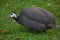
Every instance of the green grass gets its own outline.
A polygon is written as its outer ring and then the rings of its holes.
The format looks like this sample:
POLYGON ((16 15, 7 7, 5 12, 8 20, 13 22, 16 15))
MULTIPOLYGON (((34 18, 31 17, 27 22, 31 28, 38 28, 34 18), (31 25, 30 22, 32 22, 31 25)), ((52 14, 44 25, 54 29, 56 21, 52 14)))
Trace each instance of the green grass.
MULTIPOLYGON (((39 33, 35 32, 31 32, 28 28, 26 28, 19 24, 14 20, 9 18, 9 14, 12 12, 16 12, 17 16, 22 10, 23 9, 26 7, 31 6, 35 6, 43 8, 53 13, 56 19, 56 24, 60 24, 60 20, 59 22, 60 18, 58 18, 58 15, 56 14, 58 14, 60 9, 58 4, 55 4, 53 0, 53 3, 52 0, 51 1, 39 0, 35 0, 31 1, 27 0, 4 0, 0 1, 0 31, 1 29, 6 31, 2 32, 0 32, 0 40, 14 40, 19 38, 21 40, 59 40, 60 36, 60 31, 59 33, 60 29, 58 29, 58 30, 54 32, 53 30, 48 30, 45 32, 39 33)), ((58 26, 57 25, 57 27, 58 27, 58 26)))

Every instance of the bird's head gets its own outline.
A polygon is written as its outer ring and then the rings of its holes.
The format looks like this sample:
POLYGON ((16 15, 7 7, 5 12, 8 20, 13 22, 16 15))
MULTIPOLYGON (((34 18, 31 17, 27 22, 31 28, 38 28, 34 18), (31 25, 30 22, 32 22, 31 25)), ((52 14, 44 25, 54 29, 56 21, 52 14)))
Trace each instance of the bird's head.
POLYGON ((12 18, 16 19, 17 17, 16 13, 14 12, 12 12, 9 17, 12 18))

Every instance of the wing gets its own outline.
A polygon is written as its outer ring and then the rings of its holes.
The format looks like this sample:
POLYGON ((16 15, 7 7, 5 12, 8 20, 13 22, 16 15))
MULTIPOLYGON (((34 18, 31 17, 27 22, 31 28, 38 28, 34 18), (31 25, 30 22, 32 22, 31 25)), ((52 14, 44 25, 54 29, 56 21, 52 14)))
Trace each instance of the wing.
POLYGON ((27 17, 28 16, 22 15, 20 19, 22 20, 20 21, 21 23, 22 24, 28 28, 31 29, 38 31, 40 31, 40 32, 45 30, 46 28, 45 24, 38 22, 32 20, 27 17))

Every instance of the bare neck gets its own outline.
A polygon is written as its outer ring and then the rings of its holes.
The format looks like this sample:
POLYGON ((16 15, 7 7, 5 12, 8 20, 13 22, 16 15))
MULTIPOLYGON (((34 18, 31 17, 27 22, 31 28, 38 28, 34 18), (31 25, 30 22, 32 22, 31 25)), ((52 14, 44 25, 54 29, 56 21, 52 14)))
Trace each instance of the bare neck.
POLYGON ((20 23, 21 21, 20 22, 20 17, 18 15, 17 18, 13 18, 16 22, 20 23))

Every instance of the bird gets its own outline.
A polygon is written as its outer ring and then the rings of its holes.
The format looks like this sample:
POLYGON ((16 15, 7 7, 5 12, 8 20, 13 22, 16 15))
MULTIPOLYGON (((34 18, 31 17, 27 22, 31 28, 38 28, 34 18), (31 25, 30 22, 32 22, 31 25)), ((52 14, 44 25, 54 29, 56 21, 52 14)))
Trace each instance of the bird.
POLYGON ((10 17, 11 18, 12 18, 18 23, 32 30, 34 30, 40 32, 44 31, 48 29, 55 29, 56 28, 56 24, 54 15, 50 12, 42 8, 38 7, 27 7, 23 9, 18 16, 17 16, 15 12, 13 12, 9 15, 10 17))

